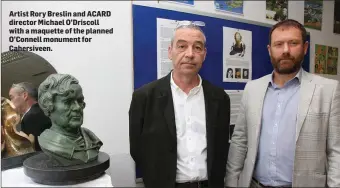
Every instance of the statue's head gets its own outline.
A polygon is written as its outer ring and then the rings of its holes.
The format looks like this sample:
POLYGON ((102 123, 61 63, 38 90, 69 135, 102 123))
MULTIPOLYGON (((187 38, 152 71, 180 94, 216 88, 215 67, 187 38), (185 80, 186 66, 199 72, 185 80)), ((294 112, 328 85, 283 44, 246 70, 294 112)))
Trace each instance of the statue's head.
POLYGON ((38 89, 38 101, 41 108, 47 116, 51 118, 52 125, 56 125, 67 131, 75 130, 80 128, 83 123, 83 110, 85 107, 84 97, 82 91, 82 89, 77 79, 70 75, 66 74, 51 74, 41 83, 38 89))
POLYGON ((238 42, 242 41, 242 37, 240 33, 239 32, 235 32, 234 37, 235 41, 238 42))

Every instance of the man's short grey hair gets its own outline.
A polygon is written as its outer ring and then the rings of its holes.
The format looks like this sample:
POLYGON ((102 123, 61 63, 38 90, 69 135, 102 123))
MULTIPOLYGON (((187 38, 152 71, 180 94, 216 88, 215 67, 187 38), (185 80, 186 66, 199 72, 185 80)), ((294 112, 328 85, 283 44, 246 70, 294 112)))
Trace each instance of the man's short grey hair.
POLYGON ((74 84, 78 84, 79 82, 76 78, 68 74, 51 74, 41 83, 38 89, 38 100, 40 108, 42 109, 46 116, 50 116, 50 113, 53 112, 54 108, 54 101, 56 96, 58 95, 63 96, 67 96, 71 91, 67 88, 70 88, 70 85, 74 84))
POLYGON ((189 24, 191 25, 184 25, 177 27, 174 31, 172 35, 171 42, 171 47, 173 44, 174 40, 176 31, 180 29, 187 28, 196 30, 200 31, 203 35, 204 39, 203 38, 204 42, 204 47, 206 43, 206 38, 205 34, 202 29, 198 26, 194 24, 189 24))
POLYGON ((37 89, 32 83, 28 82, 19 82, 21 83, 14 84, 10 87, 13 88, 15 88, 19 90, 21 93, 26 92, 27 92, 30 97, 37 101, 38 99, 38 93, 37 89))

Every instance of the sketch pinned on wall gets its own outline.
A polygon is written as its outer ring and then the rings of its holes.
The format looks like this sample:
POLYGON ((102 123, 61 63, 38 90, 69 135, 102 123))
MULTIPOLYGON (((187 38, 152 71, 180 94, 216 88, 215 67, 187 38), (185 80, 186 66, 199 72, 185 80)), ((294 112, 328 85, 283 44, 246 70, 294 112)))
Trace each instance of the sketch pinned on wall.
POLYGON ((266 19, 270 20, 279 21, 286 20, 288 17, 288 0, 266 0, 266 19))
POLYGON ((323 45, 316 44, 315 47, 315 67, 314 72, 318 74, 322 74, 337 75, 338 55, 338 48, 336 47, 327 46, 323 45))
POLYGON ((323 5, 323 1, 321 0, 305 0, 304 3, 304 26, 307 28, 319 30, 321 30, 322 24, 322 19, 323 5))
POLYGON ((252 65, 252 33, 251 31, 232 28, 227 27, 223 27, 223 82, 246 82, 251 79, 252 65))
POLYGON ((334 25, 333 32, 337 34, 340 34, 340 1, 338 0, 333 2, 335 3, 334 6, 334 25))
POLYGON ((228 12, 238 14, 243 15, 243 0, 224 0, 226 1, 215 0, 214 3, 216 9, 219 10, 228 12))

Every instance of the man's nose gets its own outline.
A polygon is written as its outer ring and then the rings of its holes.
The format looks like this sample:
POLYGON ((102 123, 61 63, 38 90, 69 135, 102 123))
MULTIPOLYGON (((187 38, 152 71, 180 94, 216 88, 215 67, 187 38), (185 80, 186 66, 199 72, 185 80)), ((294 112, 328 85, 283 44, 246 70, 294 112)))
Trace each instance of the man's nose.
POLYGON ((286 54, 290 52, 290 48, 288 43, 284 43, 283 50, 284 53, 286 54))
POLYGON ((192 58, 193 56, 193 50, 190 46, 189 48, 187 48, 185 55, 187 58, 192 58))

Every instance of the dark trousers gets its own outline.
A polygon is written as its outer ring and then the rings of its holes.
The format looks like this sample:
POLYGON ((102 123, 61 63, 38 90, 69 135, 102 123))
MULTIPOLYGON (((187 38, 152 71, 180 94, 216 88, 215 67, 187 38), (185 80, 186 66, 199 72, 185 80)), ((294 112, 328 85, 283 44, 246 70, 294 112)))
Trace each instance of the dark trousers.
POLYGON ((194 182, 180 183, 176 183, 176 186, 174 187, 179 188, 208 188, 208 181, 206 180, 207 181, 194 182))

